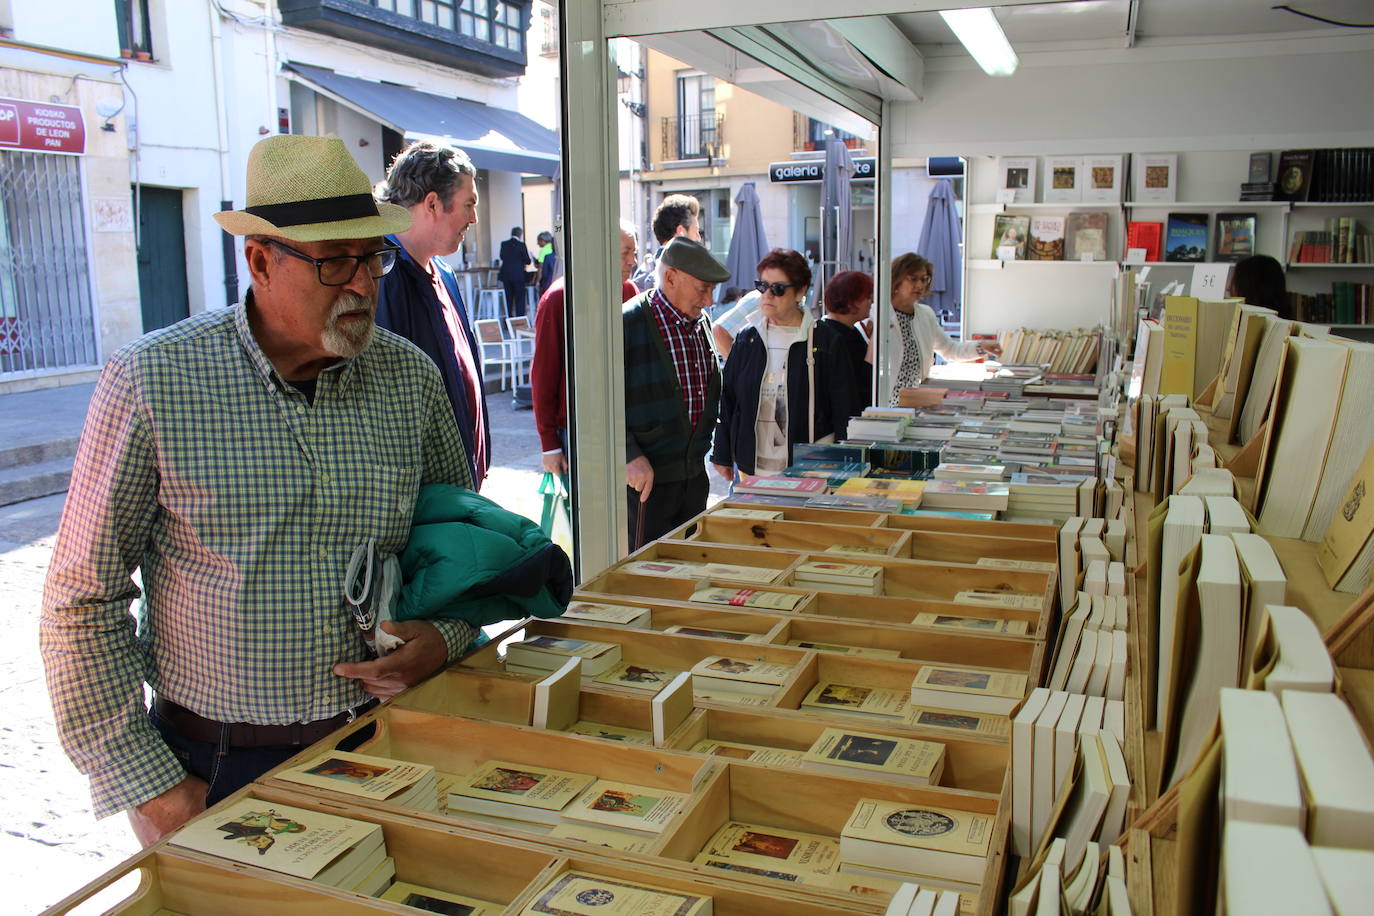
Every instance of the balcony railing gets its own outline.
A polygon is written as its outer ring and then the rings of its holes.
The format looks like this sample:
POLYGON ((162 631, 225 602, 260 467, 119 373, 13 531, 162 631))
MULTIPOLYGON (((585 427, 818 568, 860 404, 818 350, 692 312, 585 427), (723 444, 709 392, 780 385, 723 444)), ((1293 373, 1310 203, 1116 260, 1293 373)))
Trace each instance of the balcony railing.
POLYGON ((719 114, 679 117, 662 117, 661 122, 661 159, 665 161, 719 158, 722 149, 724 116, 719 114))

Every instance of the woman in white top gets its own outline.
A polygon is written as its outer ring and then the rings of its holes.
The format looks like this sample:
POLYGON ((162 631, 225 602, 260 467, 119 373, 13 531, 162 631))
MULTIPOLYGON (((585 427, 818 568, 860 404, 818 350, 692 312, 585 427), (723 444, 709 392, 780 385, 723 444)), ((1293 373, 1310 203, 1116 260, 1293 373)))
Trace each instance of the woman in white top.
MULTIPOLYGON (((900 389, 919 386, 929 375, 937 352, 948 361, 958 362, 975 360, 988 355, 1000 356, 1001 347, 991 341, 982 344, 954 341, 945 333, 932 309, 919 301, 929 292, 933 276, 933 266, 929 260, 915 253, 904 253, 893 260, 891 270, 891 301, 893 308, 889 318, 888 331, 900 345, 889 348, 888 377, 892 382, 890 404, 896 405, 900 389)), ((873 362, 873 346, 871 340, 868 361, 873 362)))
POLYGON ((798 442, 814 442, 831 435, 842 437, 854 404, 854 372, 847 362, 843 343, 831 324, 818 323, 802 307, 812 276, 805 258, 795 250, 773 249, 758 264, 759 314, 737 336, 723 371, 719 418, 710 461, 721 476, 733 481, 737 469, 743 474, 778 475, 791 462, 791 447, 798 442))

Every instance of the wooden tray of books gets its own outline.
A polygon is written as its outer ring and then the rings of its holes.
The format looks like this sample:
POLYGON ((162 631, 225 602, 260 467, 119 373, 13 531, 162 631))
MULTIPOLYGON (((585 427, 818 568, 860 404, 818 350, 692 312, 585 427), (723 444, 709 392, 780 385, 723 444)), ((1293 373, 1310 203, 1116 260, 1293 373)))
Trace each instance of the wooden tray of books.
POLYGON ((924 531, 1052 541, 1057 537, 1058 527, 1054 525, 992 520, 975 520, 931 515, 887 514, 882 516, 881 526, 899 530, 924 531))
MULTIPOLYGON (((804 506, 776 506, 737 502, 728 498, 707 509, 704 515, 724 516, 741 512, 751 513, 760 512, 765 514, 756 517, 772 517, 790 521, 815 522, 863 527, 882 526, 886 513, 841 509, 815 508, 804 506)), ((698 520, 694 520, 681 530, 688 531, 698 520)), ((676 538, 685 537, 689 534, 672 534, 676 538)))

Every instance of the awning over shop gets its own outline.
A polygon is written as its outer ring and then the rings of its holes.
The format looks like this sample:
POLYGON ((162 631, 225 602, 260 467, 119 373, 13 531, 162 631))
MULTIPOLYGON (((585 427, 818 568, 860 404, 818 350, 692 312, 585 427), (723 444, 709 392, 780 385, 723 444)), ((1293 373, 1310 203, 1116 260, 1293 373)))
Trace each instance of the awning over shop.
POLYGON ((346 76, 324 69, 289 61, 283 66, 316 91, 366 115, 411 139, 427 137, 444 138, 465 151, 479 169, 508 171, 553 176, 558 169, 560 150, 558 134, 516 112, 465 99, 444 97, 414 89, 346 76))

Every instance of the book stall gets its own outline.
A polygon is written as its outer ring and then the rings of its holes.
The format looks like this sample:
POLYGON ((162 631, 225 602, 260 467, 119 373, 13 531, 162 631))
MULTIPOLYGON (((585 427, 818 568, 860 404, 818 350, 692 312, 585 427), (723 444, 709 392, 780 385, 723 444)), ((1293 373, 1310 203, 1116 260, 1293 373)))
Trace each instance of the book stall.
POLYGON ((50 911, 56 915, 132 879, 111 913, 228 913, 249 901, 262 912, 646 913, 799 914, 1188 913, 1281 898, 1292 912, 1356 912, 1348 901, 1370 879, 1374 776, 1366 739, 1374 719, 1374 609, 1352 598, 1368 584, 1373 525, 1361 482, 1373 475, 1374 433, 1374 387, 1362 382, 1364 346, 1314 335, 1247 305, 1169 298, 1161 322, 1141 321, 1132 358, 1116 332, 1017 331, 1023 350, 1062 354, 1080 373, 1009 364, 982 378, 946 378, 902 393, 901 407, 865 409, 843 443, 798 447, 786 475, 745 478, 722 504, 583 581, 563 617, 527 620, 296 757, 50 911), (376 734, 351 753, 336 750, 343 737, 370 726, 376 734))

